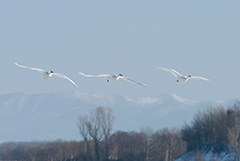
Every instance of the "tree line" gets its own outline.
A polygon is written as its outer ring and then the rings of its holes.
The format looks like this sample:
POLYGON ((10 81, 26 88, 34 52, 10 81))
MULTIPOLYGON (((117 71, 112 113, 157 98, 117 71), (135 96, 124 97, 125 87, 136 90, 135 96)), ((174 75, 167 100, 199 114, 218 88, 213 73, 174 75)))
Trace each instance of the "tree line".
POLYGON ((197 160, 204 160, 204 152, 212 151, 214 153, 228 152, 234 155, 234 160, 239 160, 240 148, 239 125, 240 127, 240 103, 237 103, 232 106, 225 108, 220 106, 216 107, 210 107, 197 113, 194 117, 191 123, 183 125, 183 127, 179 129, 173 128, 165 128, 154 132, 151 128, 142 128, 139 132, 133 131, 128 132, 124 131, 120 131, 112 132, 115 118, 113 109, 103 107, 98 107, 86 115, 80 115, 77 124, 80 134, 83 139, 80 141, 65 141, 59 140, 52 142, 12 143, 5 143, 0 145, 0 160, 10 160, 55 161, 109 161, 173 161, 182 156, 188 152, 195 152, 194 155, 197 160))

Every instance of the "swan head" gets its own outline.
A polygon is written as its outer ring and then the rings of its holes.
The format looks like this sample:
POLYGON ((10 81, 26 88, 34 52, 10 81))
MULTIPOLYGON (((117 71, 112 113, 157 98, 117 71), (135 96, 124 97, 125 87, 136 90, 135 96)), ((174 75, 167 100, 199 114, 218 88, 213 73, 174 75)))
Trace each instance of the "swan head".
POLYGON ((119 76, 123 76, 120 72, 119 76))
POLYGON ((48 72, 50 73, 55 73, 52 71, 52 70, 48 72))

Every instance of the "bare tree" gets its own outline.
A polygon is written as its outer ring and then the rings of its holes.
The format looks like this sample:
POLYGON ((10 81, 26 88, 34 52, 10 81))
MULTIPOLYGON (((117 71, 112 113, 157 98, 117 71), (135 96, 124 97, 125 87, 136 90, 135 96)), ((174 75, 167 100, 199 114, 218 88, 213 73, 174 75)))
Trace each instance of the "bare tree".
POLYGON ((113 126, 113 123, 115 120, 114 112, 109 108, 98 107, 97 110, 99 112, 102 119, 102 130, 104 138, 105 144, 105 160, 108 160, 109 154, 109 137, 110 137, 113 126))
POLYGON ((181 139, 181 135, 179 130, 173 129, 169 129, 165 128, 167 129, 163 129, 156 132, 153 137, 153 141, 155 142, 153 150, 154 150, 155 154, 154 158, 158 160, 171 161, 175 160, 177 158, 186 152, 186 146, 185 142, 181 139))
POLYGON ((111 154, 112 157, 111 158, 112 160, 127 161, 145 161, 145 148, 143 136, 142 134, 135 132, 128 132, 118 131, 111 136, 112 141, 114 145, 113 151, 111 154))
POLYGON ((87 126, 89 134, 93 140, 94 142, 94 147, 96 158, 97 161, 100 161, 100 153, 99 144, 103 136, 101 127, 102 125, 102 118, 100 113, 98 109, 100 108, 97 108, 97 109, 91 112, 89 122, 87 122, 87 126))
POLYGON ((148 161, 152 160, 151 154, 151 150, 152 146, 154 143, 152 137, 154 133, 154 131, 149 127, 145 128, 143 128, 140 130, 142 135, 143 135, 144 140, 145 144, 145 160, 148 161))
POLYGON ((93 140, 94 144, 94 148, 95 156, 97 161, 100 161, 100 143, 103 139, 104 137, 105 145, 105 157, 106 161, 109 155, 109 148, 108 139, 111 133, 113 125, 113 123, 115 119, 113 112, 110 108, 98 107, 96 109, 90 112, 90 115, 80 116, 79 117, 78 128, 79 126, 80 133, 84 139, 87 145, 87 148, 90 159, 92 160, 90 144, 90 138, 93 140))
POLYGON ((229 144, 228 146, 230 151, 234 153, 235 155, 235 160, 238 161, 240 160, 239 156, 240 152, 239 147, 240 149, 239 138, 240 131, 239 130, 239 126, 234 126, 236 127, 229 128, 228 131, 228 138, 229 144))
POLYGON ((88 116, 79 116, 79 120, 77 125, 79 129, 80 133, 84 140, 85 144, 85 152, 87 153, 88 157, 89 160, 92 161, 93 161, 91 152, 90 141, 90 135, 88 129, 89 120, 88 116))
POLYGON ((226 144, 224 144, 228 141, 227 134, 227 130, 229 127, 233 127, 236 121, 235 120, 234 111, 230 110, 227 111, 221 106, 215 108, 211 107, 210 107, 206 110, 198 112, 195 116, 191 124, 192 125, 185 125, 182 130, 182 137, 185 142, 186 140, 187 146, 189 151, 200 149, 198 148, 203 149, 207 151, 212 149, 213 147, 213 152, 219 153, 226 150, 226 144))

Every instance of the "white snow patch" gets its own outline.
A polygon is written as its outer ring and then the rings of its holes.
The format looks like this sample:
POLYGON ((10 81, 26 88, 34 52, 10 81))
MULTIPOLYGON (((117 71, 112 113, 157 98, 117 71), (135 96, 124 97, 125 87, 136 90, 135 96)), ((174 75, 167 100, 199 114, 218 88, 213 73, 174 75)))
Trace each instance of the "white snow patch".
POLYGON ((194 102, 187 99, 181 97, 175 94, 172 94, 173 97, 177 102, 182 103, 188 105, 193 105, 194 103, 194 102))
POLYGON ((85 101, 89 103, 96 104, 101 104, 103 105, 108 104, 112 104, 114 103, 114 99, 110 96, 107 96, 103 94, 98 93, 88 94, 90 93, 79 92, 75 92, 75 97, 79 99, 83 99, 85 101))
MULTIPOLYGON (((215 160, 219 161, 217 160, 226 161, 234 161, 234 157, 233 155, 226 152, 223 152, 219 154, 215 154, 210 151, 211 152, 205 153, 200 152, 202 156, 200 158, 202 158, 203 157, 205 161, 211 161, 215 160)), ((176 161, 186 161, 184 160, 191 161, 195 161, 199 159, 198 152, 189 152, 185 154, 181 157, 175 160, 176 161)))
POLYGON ((142 106, 142 107, 152 105, 158 104, 162 102, 162 100, 161 102, 158 98, 154 97, 147 97, 133 98, 126 96, 125 97, 125 98, 130 104, 142 106))

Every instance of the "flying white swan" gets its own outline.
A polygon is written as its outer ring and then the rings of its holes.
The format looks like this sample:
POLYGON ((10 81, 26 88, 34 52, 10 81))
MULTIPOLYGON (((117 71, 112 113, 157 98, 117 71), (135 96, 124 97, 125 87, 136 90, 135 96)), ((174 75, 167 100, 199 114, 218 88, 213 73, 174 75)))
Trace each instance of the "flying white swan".
POLYGON ((190 78, 195 79, 199 79, 207 81, 211 81, 209 79, 199 76, 190 76, 192 75, 185 76, 181 74, 175 70, 174 69, 170 69, 158 67, 156 68, 169 72, 174 75, 177 79, 177 82, 186 83, 190 78))
POLYGON ((81 75, 87 77, 103 77, 107 79, 107 82, 109 82, 113 83, 119 80, 119 79, 123 79, 132 83, 133 83, 146 87, 150 87, 146 84, 144 84, 134 81, 131 79, 125 77, 124 78, 122 74, 116 75, 107 74, 91 75, 87 75, 81 72, 78 73, 81 75))
POLYGON ((61 78, 66 79, 68 80, 78 88, 77 84, 71 80, 71 79, 64 75, 59 73, 55 73, 52 71, 46 71, 39 68, 25 67, 27 66, 20 65, 17 63, 14 64, 18 66, 19 66, 19 67, 33 70, 37 71, 43 74, 44 78, 45 79, 46 79, 50 78, 54 75, 61 78))

